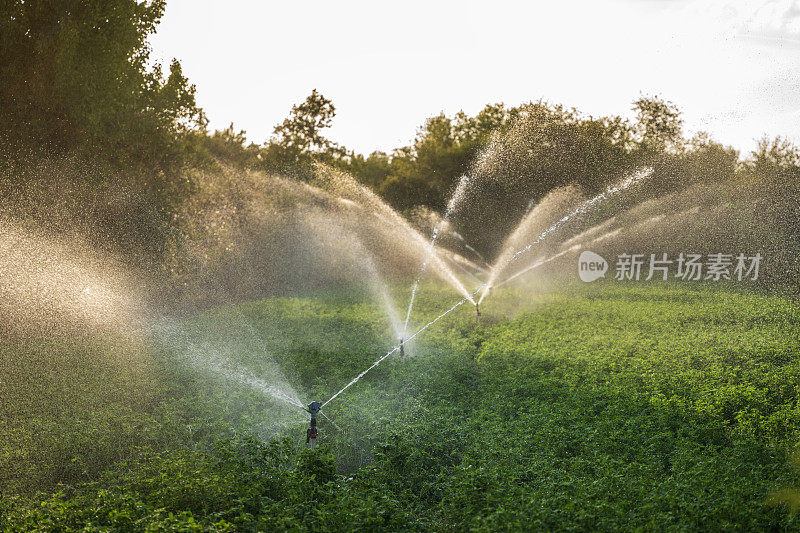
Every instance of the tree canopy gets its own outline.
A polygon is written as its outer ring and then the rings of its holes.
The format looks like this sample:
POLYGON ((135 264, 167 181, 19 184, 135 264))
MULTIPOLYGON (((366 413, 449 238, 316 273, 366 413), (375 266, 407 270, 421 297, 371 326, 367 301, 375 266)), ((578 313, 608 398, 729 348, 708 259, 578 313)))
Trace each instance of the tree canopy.
POLYGON ((147 42, 164 12, 165 0, 142 2, 127 0, 112 2, 77 0, 53 0, 37 1, 9 0, 0 6, 0 41, 4 56, 0 66, 0 133, 7 143, 20 141, 42 143, 49 150, 71 150, 90 146, 92 151, 102 148, 110 157, 126 164, 138 163, 165 168, 181 156, 178 142, 187 131, 202 125, 202 116, 195 103, 195 90, 184 75, 178 62, 172 61, 166 76, 158 63, 149 68, 150 50, 147 42))
MULTIPOLYGON (((192 192, 186 167, 210 168, 220 163, 308 179, 318 161, 350 173, 400 211, 410 211, 420 206, 442 212, 460 177, 468 174, 485 203, 484 211, 459 221, 459 230, 486 254, 534 203, 556 187, 572 184, 593 195, 636 166, 649 165, 655 170, 645 186, 652 197, 667 194, 704 180, 747 183, 772 192, 785 208, 778 214, 792 226, 796 213, 785 206, 796 204, 800 159, 797 149, 783 139, 764 139, 743 164, 737 152, 701 134, 685 139, 681 113, 676 105, 660 97, 643 95, 632 103, 633 121, 616 116, 595 117, 539 100, 512 107, 499 103, 489 104, 473 116, 461 111, 450 117, 442 113, 424 120, 411 144, 386 153, 357 154, 324 136, 336 116, 334 102, 315 89, 289 111, 287 118, 274 127, 274 136, 262 145, 248 142, 245 132, 234 127, 209 133, 203 112, 195 103, 195 90, 174 59, 167 68, 151 62, 148 42, 164 12, 165 0, 44 0, 40 1, 9 0, 0 4, 0 139, 8 171, 0 179, 0 195, 30 195, 23 169, 38 159, 63 155, 76 157, 94 170, 71 180, 83 191, 72 204, 111 205, 106 200, 86 200, 100 185, 119 188, 135 199, 126 215, 94 213, 105 233, 127 244, 166 239, 177 223, 177 208, 192 192), (149 230, 144 233, 130 224, 146 211, 149 230)), ((54 176, 50 188, 36 185, 42 198, 63 187, 54 176)))

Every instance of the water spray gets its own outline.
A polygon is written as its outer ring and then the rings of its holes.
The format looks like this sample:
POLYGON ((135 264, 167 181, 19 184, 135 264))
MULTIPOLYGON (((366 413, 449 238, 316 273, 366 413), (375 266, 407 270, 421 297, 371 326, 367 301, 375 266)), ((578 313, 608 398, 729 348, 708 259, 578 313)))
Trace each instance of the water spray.
MULTIPOLYGON (((584 201, 576 208, 544 230, 530 243, 513 253, 504 254, 495 264, 487 282, 488 286, 498 286, 495 282, 503 269, 522 255, 528 252, 563 225, 575 217, 580 216, 607 199, 614 196, 649 177, 652 173, 652 167, 645 167, 626 177, 615 185, 607 187, 604 191, 592 198, 584 201)), ((477 302, 481 302, 487 295, 485 291, 477 302)))
POLYGON ((317 401, 312 401, 308 406, 308 411, 311 415, 310 420, 310 425, 307 431, 307 444, 309 444, 311 449, 314 450, 316 445, 316 441, 318 434, 316 422, 316 416, 320 411, 322 407, 321 403, 317 401))
MULTIPOLYGON (((503 261, 495 265, 487 282, 483 282, 480 286, 450 308, 429 322, 405 340, 412 340, 445 316, 468 301, 476 306, 476 317, 479 323, 481 315, 479 305, 493 288, 505 284, 510 278, 500 283, 494 283, 501 269, 513 262, 520 256, 527 252, 570 219, 587 211, 594 205, 642 180, 651 174, 652 168, 645 168, 623 180, 620 184, 608 188, 602 193, 584 202, 577 208, 556 222, 538 236, 535 240, 509 256, 503 261)), ((404 340, 402 338, 400 344, 374 362, 370 367, 363 371, 325 402, 320 408, 334 400, 340 395, 393 353, 398 351, 402 353, 404 340)), ((407 312, 405 328, 407 328, 408 320, 419 280, 419 277, 412 290, 412 298, 407 312)), ((429 253, 432 251, 438 232, 437 228, 429 245, 429 253)), ((427 261, 423 265, 423 269, 426 265, 427 261)))
MULTIPOLYGON (((422 327, 415 333, 404 340, 409 341, 414 339, 440 320, 459 307, 467 302, 475 303, 474 297, 487 286, 483 284, 458 302, 422 327)), ((341 389, 325 402, 324 402, 320 408, 323 407, 335 399, 349 388, 356 383, 365 375, 394 353, 399 351, 400 346, 395 346, 394 348, 378 359, 369 367, 360 373, 341 389)))
MULTIPOLYGON (((535 240, 509 256, 500 263, 496 264, 488 281, 483 283, 471 293, 467 293, 461 300, 429 322, 405 340, 412 340, 448 314, 468 301, 475 305, 477 319, 481 318, 479 304, 492 288, 503 284, 510 280, 499 283, 494 283, 501 269, 505 267, 530 250, 555 230, 575 216, 586 212, 595 205, 646 178, 652 173, 652 168, 644 168, 625 179, 615 186, 608 187, 604 192, 584 202, 577 208, 563 217, 539 235, 535 240), (474 299, 481 291, 485 291, 478 299, 474 299)), ((312 412, 312 426, 315 430, 315 415, 321 408, 334 400, 392 354, 398 351, 403 351, 404 338, 400 338, 400 344, 375 361, 372 365, 360 373, 324 403, 314 402, 309 405, 309 412, 312 412), (312 411, 312 406, 316 407, 316 411, 312 411)), ((419 278, 412 291, 412 296, 406 318, 405 330, 407 326, 419 278)), ((432 251, 438 232, 437 228, 429 245, 427 259, 432 251)), ((423 265, 423 270, 427 264, 427 260, 423 265)))
MULTIPOLYGON (((456 188, 449 201, 444 215, 439 223, 434 226, 433 234, 428 246, 425 257, 417 277, 413 286, 403 330, 404 335, 407 332, 408 324, 419 284, 427 268, 428 263, 431 258, 440 230, 446 224, 453 213, 458 203, 464 195, 470 180, 469 175, 465 174, 460 177, 456 188)), ((474 302, 471 296, 460 282, 448 268, 449 273, 456 283, 456 287, 470 302, 474 302)), ((433 255, 433 259, 438 260, 437 256, 433 255)))

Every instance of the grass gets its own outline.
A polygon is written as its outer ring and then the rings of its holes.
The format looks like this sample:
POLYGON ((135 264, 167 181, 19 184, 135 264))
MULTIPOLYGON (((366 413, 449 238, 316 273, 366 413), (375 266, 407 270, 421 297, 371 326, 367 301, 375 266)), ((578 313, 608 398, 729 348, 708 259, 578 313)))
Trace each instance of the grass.
MULTIPOLYGON (((274 298, 214 309, 171 324, 170 334, 146 340, 135 366, 113 363, 131 360, 132 347, 119 340, 3 346, 3 357, 10 362, 34 352, 40 375, 52 376, 40 388, 61 391, 67 405, 56 413, 16 406, 1 425, 4 483, 0 530, 46 529, 323 530, 662 530, 797 529, 800 523, 791 512, 800 478, 790 459, 800 435, 800 354, 797 304, 786 298, 726 289, 716 285, 599 283, 590 285, 545 287, 537 294, 501 290, 485 301, 483 326, 476 328, 472 308, 462 306, 421 336, 407 359, 390 358, 325 408, 337 426, 321 420, 322 450, 313 454, 304 449, 303 412, 236 380, 243 373, 295 392, 301 401, 326 400, 395 342, 382 312, 355 290, 295 298, 274 298), (194 359, 184 357, 188 345, 202 348, 194 359), (44 446, 36 438, 44 426, 50 436, 44 446), (86 368, 100 356, 107 363, 86 368), (64 477, 63 465, 78 465, 64 477)), ((414 316, 419 326, 459 299, 450 290, 431 285, 422 287, 414 316)), ((23 402, 29 371, 19 371, 14 403, 23 402)))

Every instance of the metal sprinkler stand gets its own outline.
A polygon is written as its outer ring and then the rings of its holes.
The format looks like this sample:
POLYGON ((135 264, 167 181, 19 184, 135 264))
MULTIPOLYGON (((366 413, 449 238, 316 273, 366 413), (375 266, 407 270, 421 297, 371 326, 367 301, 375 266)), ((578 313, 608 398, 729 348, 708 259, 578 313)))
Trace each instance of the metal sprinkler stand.
POLYGON ((404 347, 404 339, 402 338, 400 338, 400 343, 399 348, 400 346, 399 354, 401 358, 405 356, 404 347))
POLYGON ((317 401, 312 401, 308 406, 308 411, 311 415, 310 422, 310 426, 307 431, 307 445, 308 443, 313 451, 316 445, 316 440, 318 435, 316 423, 316 416, 320 411, 322 407, 321 403, 317 401))
POLYGON ((478 303, 475 304, 476 312, 476 320, 478 325, 480 325, 481 314, 480 310, 479 305, 478 303))

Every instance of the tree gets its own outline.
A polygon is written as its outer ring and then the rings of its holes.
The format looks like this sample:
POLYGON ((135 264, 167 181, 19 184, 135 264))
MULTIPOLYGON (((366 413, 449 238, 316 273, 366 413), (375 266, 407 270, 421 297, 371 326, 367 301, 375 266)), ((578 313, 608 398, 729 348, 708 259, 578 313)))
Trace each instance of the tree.
POLYGON ((145 2, 126 0, 111 2, 96 0, 56 0, 44 2, 9 0, 0 6, 0 44, 4 59, 0 62, 0 135, 6 142, 45 145, 51 150, 71 150, 83 148, 94 156, 97 148, 102 149, 107 157, 126 166, 132 162, 149 166, 168 167, 180 158, 180 142, 185 132, 203 125, 202 113, 195 105, 194 89, 185 78, 177 61, 171 63, 166 80, 159 65, 148 68, 150 50, 146 42, 164 12, 164 0, 145 2))
POLYGON ((486 105, 475 117, 471 117, 462 111, 458 112, 454 118, 453 131, 454 138, 457 143, 462 143, 477 142, 484 143, 490 138, 491 134, 507 125, 512 116, 513 111, 509 112, 502 103, 486 105))
POLYGON ((718 182, 730 181, 735 175, 738 165, 739 154, 737 150, 723 145, 712 140, 706 132, 698 132, 688 143, 686 151, 681 155, 687 176, 685 181, 686 185, 699 181, 718 182))
POLYGON ((392 171, 392 160, 388 154, 379 151, 375 151, 365 158, 364 156, 359 154, 353 155, 348 164, 343 168, 358 178, 360 182, 375 190, 379 190, 381 186, 387 179, 392 171))
POLYGON ((252 167, 257 166, 260 161, 261 155, 261 151, 259 146, 253 143, 247 144, 247 141, 244 130, 236 131, 232 122, 226 130, 217 130, 211 135, 205 135, 202 137, 203 145, 210 154, 213 159, 242 168, 252 167))
POLYGON ((308 179, 313 172, 313 161, 318 160, 336 166, 343 166, 343 160, 353 157, 348 152, 323 136, 321 130, 330 127, 335 114, 335 108, 332 102, 315 89, 301 104, 293 106, 289 116, 274 129, 275 136, 267 143, 262 151, 262 168, 270 171, 287 172, 301 179, 308 179))
POLYGON ((751 152, 749 160, 745 165, 751 174, 757 174, 775 179, 788 182, 796 181, 800 167, 800 149, 788 141, 780 137, 772 139, 764 137, 758 140, 756 149, 751 152))
POLYGON ((299 155, 314 153, 327 153, 338 150, 337 145, 321 135, 321 130, 330 127, 332 120, 335 116, 335 108, 333 102, 314 89, 302 104, 293 106, 289 117, 276 127, 274 132, 277 137, 276 142, 286 149, 299 155))
POLYGON ((641 149, 648 154, 658 154, 666 152, 679 150, 682 145, 682 128, 683 122, 678 109, 675 105, 656 96, 643 96, 634 102, 633 110, 637 113, 637 130, 641 149))
POLYGON ((179 208, 192 186, 181 169, 192 159, 198 133, 205 133, 205 118, 195 102, 195 90, 183 74, 180 64, 172 60, 167 72, 150 62, 150 49, 147 42, 164 12, 164 0, 44 0, 40 1, 6 0, 0 6, 0 158, 6 165, 0 177, 0 197, 29 199, 12 205, 46 227, 80 228, 105 246, 114 247, 152 267, 162 260, 167 240, 175 233, 179 208), (60 204, 67 208, 51 209, 60 204))
POLYGON ((765 137, 758 141, 757 146, 743 166, 741 174, 745 183, 774 198, 774 204, 781 208, 781 218, 795 235, 800 235, 800 148, 780 137, 769 139, 765 137))
POLYGON ((753 190, 764 199, 758 207, 765 219, 775 221, 786 235, 786 242, 782 244, 783 250, 777 250, 772 253, 786 255, 786 274, 796 293, 800 293, 800 148, 780 137, 772 139, 764 137, 759 140, 755 149, 744 163, 739 173, 745 188, 753 190))
POLYGON ((481 145, 489 135, 486 122, 478 122, 485 120, 485 115, 473 119, 460 111, 454 120, 442 114, 429 118, 419 130, 412 146, 396 151, 393 155, 390 166, 390 173, 379 189, 396 208, 404 209, 419 205, 425 205, 436 210, 442 210, 446 205, 448 198, 460 176, 467 172, 481 145))
POLYGON ((406 210, 419 205, 435 205, 441 201, 440 195, 432 186, 430 182, 423 177, 412 173, 389 176, 383 183, 379 190, 381 196, 398 210, 406 210))

